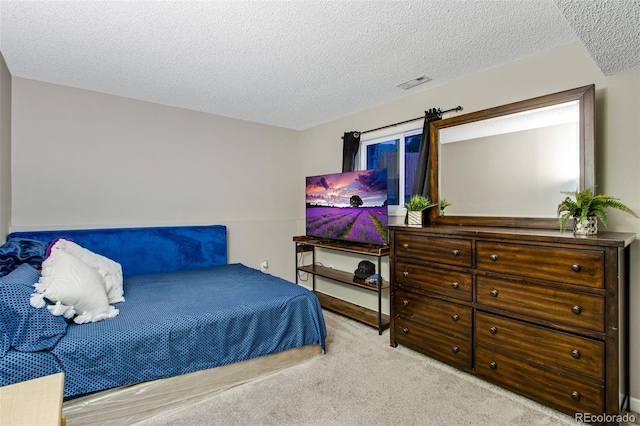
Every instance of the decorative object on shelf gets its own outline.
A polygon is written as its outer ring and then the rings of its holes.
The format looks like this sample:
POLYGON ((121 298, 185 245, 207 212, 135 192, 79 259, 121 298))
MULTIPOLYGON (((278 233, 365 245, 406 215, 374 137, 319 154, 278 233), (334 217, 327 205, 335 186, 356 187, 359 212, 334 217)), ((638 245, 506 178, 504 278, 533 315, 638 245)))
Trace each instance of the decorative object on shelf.
POLYGON ((379 276, 378 274, 374 274, 365 279, 365 284, 368 284, 374 286, 378 284, 379 276))
POLYGON ((445 213, 445 208, 451 205, 451 203, 444 198, 441 198, 439 203, 440 215, 444 215, 445 213))
POLYGON ((574 234, 580 236, 589 236, 597 235, 597 220, 599 219, 606 228, 607 224, 607 217, 606 210, 611 207, 628 213, 638 218, 637 214, 618 199, 608 195, 600 194, 594 195, 594 187, 584 189, 584 190, 566 191, 561 192, 568 195, 558 206, 557 213, 561 233, 565 231, 567 223, 570 218, 574 218, 574 234))
POLYGON ((364 280, 368 278, 376 273, 375 268, 375 264, 366 260, 362 260, 364 261, 359 262, 357 270, 354 271, 354 279, 364 280))
POLYGON ((405 204, 407 211, 407 223, 410 225, 423 225, 423 214, 426 209, 436 206, 438 204, 431 202, 430 199, 421 195, 411 195, 409 202, 405 204))

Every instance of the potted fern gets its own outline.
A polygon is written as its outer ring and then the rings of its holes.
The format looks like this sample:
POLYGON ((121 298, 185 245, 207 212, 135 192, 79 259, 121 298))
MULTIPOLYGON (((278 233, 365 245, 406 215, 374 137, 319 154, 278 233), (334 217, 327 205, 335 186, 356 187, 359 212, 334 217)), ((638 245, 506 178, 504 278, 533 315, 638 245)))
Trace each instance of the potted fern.
POLYGON ((421 195, 412 195, 409 200, 409 202, 405 204, 407 211, 407 223, 410 225, 423 225, 423 214, 426 209, 436 206, 438 204, 431 202, 430 199, 421 195))
POLYGON ((574 234, 580 236, 597 235, 597 220, 599 219, 607 227, 607 208, 615 208, 637 217, 638 215, 618 199, 608 195, 600 194, 594 195, 594 186, 583 190, 569 191, 563 191, 562 193, 568 195, 558 206, 557 213, 558 220, 560 227, 560 231, 564 232, 569 219, 574 218, 574 234))

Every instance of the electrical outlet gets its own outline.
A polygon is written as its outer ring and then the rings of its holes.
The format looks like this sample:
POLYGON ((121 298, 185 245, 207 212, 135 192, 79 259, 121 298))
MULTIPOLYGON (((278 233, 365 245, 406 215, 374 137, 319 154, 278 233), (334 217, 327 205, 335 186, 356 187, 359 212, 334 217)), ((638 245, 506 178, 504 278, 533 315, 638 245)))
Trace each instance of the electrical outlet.
POLYGON ((261 270, 262 272, 266 272, 268 268, 268 262, 267 260, 263 260, 261 263, 261 270))

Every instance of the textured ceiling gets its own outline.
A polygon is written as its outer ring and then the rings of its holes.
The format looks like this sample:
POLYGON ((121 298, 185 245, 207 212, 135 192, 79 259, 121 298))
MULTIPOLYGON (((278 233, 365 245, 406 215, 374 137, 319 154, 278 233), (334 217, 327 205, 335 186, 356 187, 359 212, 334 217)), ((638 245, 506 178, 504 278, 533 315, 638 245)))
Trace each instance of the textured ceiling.
POLYGON ((497 66, 580 40, 606 76, 639 67, 640 0, 501 0, 353 1, 20 1, 0 0, 0 48, 12 76, 32 79, 294 129, 301 130, 497 66), (395 85, 423 74, 432 81, 405 91, 395 85))

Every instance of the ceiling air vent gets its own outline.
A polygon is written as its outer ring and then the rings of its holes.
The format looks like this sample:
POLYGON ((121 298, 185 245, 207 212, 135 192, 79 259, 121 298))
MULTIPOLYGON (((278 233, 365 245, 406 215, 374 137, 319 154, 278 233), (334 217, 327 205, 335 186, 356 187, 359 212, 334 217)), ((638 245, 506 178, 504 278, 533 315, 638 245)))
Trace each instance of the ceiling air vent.
POLYGON ((399 84, 396 86, 402 89, 406 90, 427 82, 432 80, 432 79, 423 75, 418 77, 417 77, 399 84))

